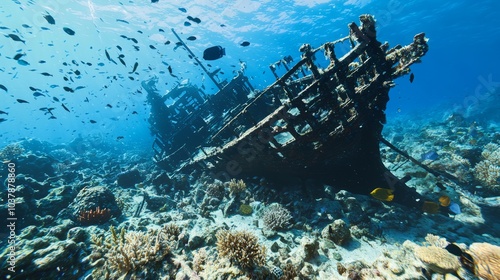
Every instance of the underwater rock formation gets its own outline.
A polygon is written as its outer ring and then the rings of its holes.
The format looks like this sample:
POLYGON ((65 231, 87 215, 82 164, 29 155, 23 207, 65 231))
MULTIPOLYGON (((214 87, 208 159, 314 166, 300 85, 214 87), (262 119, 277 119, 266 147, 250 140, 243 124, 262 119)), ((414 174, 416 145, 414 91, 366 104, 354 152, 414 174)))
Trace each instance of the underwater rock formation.
POLYGON ((62 217, 67 217, 73 220, 77 221, 81 214, 91 210, 95 211, 98 207, 101 209, 107 209, 110 215, 114 217, 119 217, 121 214, 121 210, 118 206, 113 193, 109 188, 102 186, 95 187, 86 187, 82 188, 72 203, 68 207, 68 208, 59 215, 62 217))
POLYGON ((54 176, 54 170, 53 165, 55 161, 48 157, 40 155, 28 154, 30 155, 26 155, 18 156, 15 160, 17 166, 23 166, 23 170, 29 171, 29 176, 39 181, 43 181, 49 176, 54 176))
POLYGON ((344 221, 340 219, 337 219, 332 223, 326 226, 321 232, 321 237, 333 241, 335 244, 340 245, 344 245, 349 241, 351 240, 351 233, 349 229, 344 221))
POLYGON ((117 183, 119 186, 126 187, 132 187, 137 183, 141 182, 141 177, 140 172, 136 169, 131 169, 133 170, 126 171, 119 174, 118 173, 117 179, 117 183))

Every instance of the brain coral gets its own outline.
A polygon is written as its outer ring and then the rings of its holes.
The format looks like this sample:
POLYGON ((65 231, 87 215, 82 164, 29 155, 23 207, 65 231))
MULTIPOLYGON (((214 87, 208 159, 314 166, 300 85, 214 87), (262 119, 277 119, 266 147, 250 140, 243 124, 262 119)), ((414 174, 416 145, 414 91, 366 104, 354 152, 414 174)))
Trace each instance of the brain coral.
POLYGON ((425 247, 419 246, 414 249, 415 254, 422 262, 426 264, 429 269, 433 271, 441 274, 452 273, 458 270, 461 266, 461 265, 457 257, 453 255, 446 250, 442 248, 434 246, 425 247))
POLYGON ((265 209, 262 215, 262 218, 265 228, 273 230, 284 229, 288 228, 290 225, 290 221, 292 217, 289 210, 288 210, 279 204, 272 204, 266 209, 265 209))

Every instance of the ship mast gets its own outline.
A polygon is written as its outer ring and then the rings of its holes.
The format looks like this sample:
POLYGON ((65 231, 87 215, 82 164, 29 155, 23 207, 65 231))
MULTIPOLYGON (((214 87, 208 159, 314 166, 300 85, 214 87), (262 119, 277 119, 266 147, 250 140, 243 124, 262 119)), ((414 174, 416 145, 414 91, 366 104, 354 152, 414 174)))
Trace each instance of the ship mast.
POLYGON ((191 55, 196 61, 203 70, 213 82, 217 87, 220 91, 222 88, 222 86, 214 79, 213 74, 208 71, 197 57, 189 48, 184 42, 178 35, 173 28, 171 30, 173 33, 184 47, 191 55))

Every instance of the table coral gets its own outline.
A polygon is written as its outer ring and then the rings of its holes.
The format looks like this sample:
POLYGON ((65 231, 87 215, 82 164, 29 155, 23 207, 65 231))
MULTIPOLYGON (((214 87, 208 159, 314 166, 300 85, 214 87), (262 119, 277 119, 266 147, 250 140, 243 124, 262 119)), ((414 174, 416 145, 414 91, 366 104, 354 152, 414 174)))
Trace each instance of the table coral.
POLYGON ((435 246, 431 246, 425 247, 419 246, 414 249, 414 251, 418 259, 420 259, 430 270, 441 274, 452 273, 456 272, 461 266, 461 265, 457 257, 453 255, 446 250, 442 248, 435 246))

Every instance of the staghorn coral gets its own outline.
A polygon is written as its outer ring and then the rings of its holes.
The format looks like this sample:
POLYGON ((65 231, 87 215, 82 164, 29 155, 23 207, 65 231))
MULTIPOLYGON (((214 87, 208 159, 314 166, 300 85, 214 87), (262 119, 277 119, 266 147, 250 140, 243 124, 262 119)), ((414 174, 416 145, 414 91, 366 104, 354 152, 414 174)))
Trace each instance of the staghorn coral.
POLYGON ((442 248, 436 246, 432 246, 426 247, 418 246, 413 250, 418 259, 420 259, 430 270, 440 274, 453 273, 457 271, 461 266, 461 265, 457 257, 453 255, 446 250, 442 248))
POLYGON ((263 211, 262 218, 265 228, 273 230, 286 229, 290 227, 290 221, 292 217, 289 211, 281 205, 276 203, 277 204, 272 204, 263 211))
POLYGON ((220 230, 216 233, 217 243, 217 250, 220 257, 227 257, 234 265, 234 263, 238 264, 241 268, 246 269, 253 268, 257 266, 261 266, 265 264, 266 256, 266 247, 258 244, 258 239, 253 233, 246 231, 238 231, 220 230))
POLYGON ((444 248, 450 243, 445 239, 447 238, 443 238, 437 235, 435 235, 428 233, 425 238, 426 242, 427 243, 432 246, 441 247, 439 248, 444 248))
POLYGON ((246 185, 244 181, 240 179, 240 180, 233 179, 227 184, 230 192, 230 195, 233 196, 245 191, 246 189, 246 185))
POLYGON ((147 233, 134 231, 126 232, 123 228, 118 235, 116 231, 111 225, 110 230, 110 235, 103 241, 103 237, 92 236, 92 247, 93 251, 89 258, 92 262, 91 265, 96 267, 93 272, 94 279, 117 279, 125 277, 144 279, 151 276, 156 266, 157 266, 166 260, 166 256, 170 254, 170 245, 168 241, 168 236, 164 229, 157 231, 152 231, 147 233))
POLYGON ((500 279, 500 261, 500 247, 487 243, 474 243, 470 245, 469 250, 474 257, 474 261, 476 266, 476 275, 481 277, 485 279, 500 279))
POLYGON ((476 179, 482 183, 486 187, 492 190, 500 191, 500 146, 494 143, 490 143, 485 145, 482 153, 481 154, 483 160, 476 164, 474 168, 474 175, 476 179))
POLYGON ((101 209, 98 205, 95 210, 90 209, 90 210, 81 211, 78 216, 77 220, 83 225, 102 224, 108 221, 111 217, 111 212, 109 209, 105 208, 101 209))
POLYGON ((193 270, 197 273, 202 272, 207 261, 207 252, 205 248, 202 248, 197 251, 193 252, 193 270))

